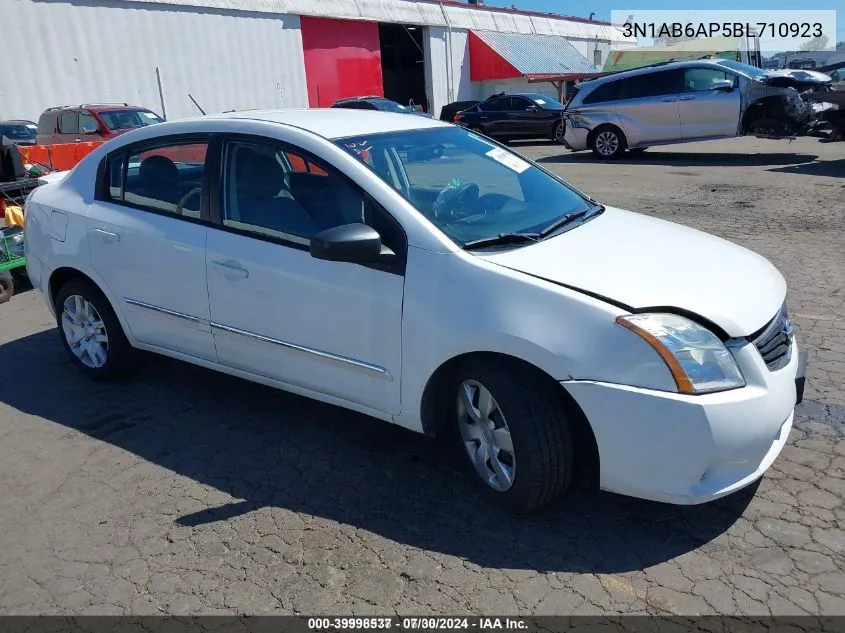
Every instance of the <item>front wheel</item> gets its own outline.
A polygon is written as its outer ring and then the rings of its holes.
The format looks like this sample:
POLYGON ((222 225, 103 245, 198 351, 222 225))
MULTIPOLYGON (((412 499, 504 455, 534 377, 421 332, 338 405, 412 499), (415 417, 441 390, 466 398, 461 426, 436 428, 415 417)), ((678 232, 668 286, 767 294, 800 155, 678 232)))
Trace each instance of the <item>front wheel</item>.
POLYGON ((563 122, 558 122, 555 126, 553 132, 553 140, 560 144, 565 144, 565 126, 563 122))
POLYGON ((83 279, 72 279, 59 290, 55 302, 57 323, 62 342, 75 366, 91 378, 104 381, 116 379, 125 375, 133 366, 135 358, 134 351, 126 337, 119 321, 106 297, 93 283, 83 279))
POLYGON ((614 159, 617 158, 625 152, 627 145, 626 139, 620 129, 610 125, 605 125, 594 131, 589 141, 591 149, 595 155, 604 160, 614 159))
POLYGON ((638 148, 633 148, 629 150, 630 153, 636 155, 640 155, 645 152, 648 148, 649 147, 636 147, 638 148))
POLYGON ((478 360, 467 364, 457 373, 452 385, 455 417, 459 439, 473 478, 489 498, 502 507, 515 512, 527 512, 548 504, 569 487, 573 471, 573 444, 564 404, 549 379, 535 371, 516 365, 478 360))

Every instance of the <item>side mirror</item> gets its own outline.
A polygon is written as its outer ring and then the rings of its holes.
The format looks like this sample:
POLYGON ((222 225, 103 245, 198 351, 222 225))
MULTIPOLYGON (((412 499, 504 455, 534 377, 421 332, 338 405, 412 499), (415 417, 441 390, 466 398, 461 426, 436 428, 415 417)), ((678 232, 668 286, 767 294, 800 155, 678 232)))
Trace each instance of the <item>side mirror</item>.
POLYGON ((734 86, 732 81, 728 80, 721 80, 713 83, 712 89, 718 91, 725 92, 729 92, 733 90, 734 86))
POLYGON ((531 105, 526 108, 526 111, 533 112, 537 112, 542 111, 540 107, 536 105, 531 105))
POLYGON ((335 227, 322 231, 313 237, 310 242, 310 252, 313 257, 321 260, 362 264, 387 263, 393 258, 394 254, 390 249, 382 245, 379 233, 369 226, 362 223, 353 223, 335 227))
POLYGON ((98 132, 98 127, 94 124, 87 124, 81 127, 81 134, 94 134, 98 132))

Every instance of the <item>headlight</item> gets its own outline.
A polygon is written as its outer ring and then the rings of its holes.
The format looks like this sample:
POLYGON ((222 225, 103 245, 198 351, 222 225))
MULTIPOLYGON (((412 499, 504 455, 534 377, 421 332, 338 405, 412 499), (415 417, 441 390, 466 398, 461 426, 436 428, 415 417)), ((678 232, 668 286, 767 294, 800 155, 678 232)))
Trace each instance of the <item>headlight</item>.
POLYGON ((674 378, 680 393, 697 394, 726 390, 745 386, 745 380, 732 354, 712 332, 685 317, 664 313, 631 315, 617 318, 616 322, 638 335, 656 350, 668 367, 674 378))

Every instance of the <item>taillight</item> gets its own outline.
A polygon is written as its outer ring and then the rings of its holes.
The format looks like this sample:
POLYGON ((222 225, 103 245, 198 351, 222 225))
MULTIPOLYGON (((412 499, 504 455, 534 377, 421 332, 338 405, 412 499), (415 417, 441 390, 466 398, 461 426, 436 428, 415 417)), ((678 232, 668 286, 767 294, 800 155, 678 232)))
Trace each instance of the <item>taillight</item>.
POLYGON ((5 219, 5 214, 6 206, 5 202, 1 196, 0 199, 0 219, 5 219))
POLYGON ((460 113, 456 113, 454 117, 454 121, 459 121, 463 119, 463 114, 460 113))

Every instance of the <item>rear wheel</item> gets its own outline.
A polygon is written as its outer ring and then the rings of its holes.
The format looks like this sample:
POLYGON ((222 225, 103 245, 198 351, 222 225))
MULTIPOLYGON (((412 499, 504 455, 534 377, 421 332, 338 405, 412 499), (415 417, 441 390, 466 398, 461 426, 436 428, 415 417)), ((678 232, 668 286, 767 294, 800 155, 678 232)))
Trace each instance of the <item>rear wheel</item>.
POLYGON ((592 134, 589 140, 590 147, 594 154, 604 160, 615 159, 624 153, 627 147, 627 143, 623 133, 619 129, 611 125, 605 125, 596 129, 592 134))
POLYGON ((451 389, 457 431, 472 477, 490 499, 508 510, 519 512, 531 511, 549 503, 569 487, 573 471, 573 443, 564 403, 544 375, 518 365, 477 360, 465 364, 455 375, 451 389))
POLYGON ((55 302, 57 323, 62 342, 72 361, 81 371, 93 379, 106 381, 122 377, 133 367, 135 355, 109 302, 100 290, 91 282, 84 279, 71 279, 59 290, 55 302))

